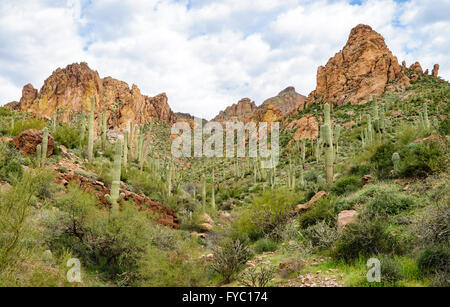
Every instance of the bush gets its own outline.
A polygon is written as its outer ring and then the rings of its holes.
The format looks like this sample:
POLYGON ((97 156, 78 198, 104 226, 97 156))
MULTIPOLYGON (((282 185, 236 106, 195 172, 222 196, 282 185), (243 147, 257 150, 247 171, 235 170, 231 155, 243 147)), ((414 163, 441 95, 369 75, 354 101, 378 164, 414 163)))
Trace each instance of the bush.
POLYGON ((23 173, 23 169, 21 164, 23 160, 19 152, 14 148, 10 145, 2 142, 0 142, 0 179, 6 181, 10 183, 14 182, 14 180, 22 178, 23 173))
POLYGON ((10 135, 15 136, 19 135, 22 132, 29 129, 33 129, 40 130, 44 129, 46 123, 42 120, 36 119, 30 119, 28 120, 23 120, 15 122, 14 126, 10 131, 10 135))
POLYGON ((438 245, 428 249, 424 250, 420 256, 417 261, 419 270, 425 275, 446 274, 447 278, 450 277, 450 247, 442 245, 438 245))
POLYGON ((304 237, 311 242, 312 246, 321 249, 326 249, 332 247, 338 237, 338 233, 335 227, 331 226, 325 221, 321 221, 311 226, 302 231, 304 237))
POLYGON ((68 148, 72 149, 78 147, 80 144, 80 135, 79 131, 76 127, 66 124, 62 124, 62 125, 58 127, 54 133, 52 134, 56 142, 68 148))
POLYGON ((249 268, 242 273, 240 275, 238 279, 241 284, 246 287, 266 287, 268 283, 272 280, 275 274, 275 268, 268 266, 262 266, 259 268, 255 267, 249 268))
POLYGON ((51 199, 53 198, 57 188, 56 184, 54 183, 56 176, 53 170, 43 168, 45 169, 40 169, 37 171, 37 175, 35 179, 36 189, 36 195, 39 199, 43 200, 47 199, 51 199))
POLYGON ((334 193, 338 195, 342 195, 347 193, 356 191, 362 187, 362 183, 360 179, 358 177, 354 176, 347 176, 349 177, 345 177, 341 178, 335 182, 331 189, 334 193))
POLYGON ((447 116, 444 120, 439 123, 439 127, 438 130, 441 135, 445 135, 445 136, 450 134, 450 120, 447 116))
POLYGON ((306 212, 300 215, 299 220, 299 224, 302 229, 305 229, 311 226, 316 224, 321 221, 324 221, 328 223, 334 223, 336 219, 336 214, 335 209, 336 199, 331 196, 329 196, 319 200, 318 202, 312 205, 310 209, 306 212))
POLYGON ((247 261, 251 258, 252 254, 246 245, 242 243, 238 240, 234 241, 230 240, 226 240, 222 245, 215 248, 214 251, 214 257, 211 264, 211 269, 222 277, 225 283, 230 283, 233 275, 240 271, 247 261))
POLYGON ((342 234, 336 243, 335 247, 332 252, 333 259, 343 260, 348 262, 359 258, 360 256, 367 257, 374 254, 382 253, 401 252, 400 244, 397 238, 387 231, 387 223, 385 219, 377 217, 378 218, 366 219, 359 219, 357 223, 351 224, 346 226, 342 234))
POLYGON ((400 269, 401 265, 397 260, 389 256, 385 255, 381 255, 377 257, 380 261, 381 265, 381 281, 386 285, 391 285, 395 286, 395 285, 398 281, 402 279, 402 274, 400 269))
POLYGON ((292 192, 285 188, 272 191, 266 191, 260 196, 256 196, 251 204, 242 210, 238 218, 233 224, 233 231, 247 234, 249 238, 255 240, 266 235, 270 235, 278 228, 283 226, 291 216, 291 209, 303 198, 302 194, 292 192))
POLYGON ((148 249, 143 257, 139 260, 138 279, 133 285, 149 287, 196 287, 205 285, 207 276, 202 263, 195 261, 186 261, 186 256, 167 251, 162 251, 153 247, 148 249))
POLYGON ((263 238, 256 241, 253 246, 253 250, 258 253, 268 252, 272 252, 276 250, 277 248, 277 243, 274 241, 268 238, 263 238))
POLYGON ((446 169, 445 160, 445 153, 440 142, 422 142, 417 144, 413 143, 401 152, 400 153, 401 158, 399 176, 408 178, 413 177, 426 177, 434 173, 442 171, 446 169))
POLYGON ((450 241, 450 204, 445 204, 441 205, 437 204, 438 205, 428 206, 425 214, 419 222, 418 224, 414 225, 414 231, 421 240, 423 246, 432 246, 440 244, 448 244, 450 241))

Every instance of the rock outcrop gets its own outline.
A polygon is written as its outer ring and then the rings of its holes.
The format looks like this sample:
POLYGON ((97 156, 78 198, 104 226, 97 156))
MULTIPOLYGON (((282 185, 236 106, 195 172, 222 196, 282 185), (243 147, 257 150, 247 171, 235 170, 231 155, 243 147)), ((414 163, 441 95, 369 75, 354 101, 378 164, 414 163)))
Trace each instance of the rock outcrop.
POLYGON ((421 64, 418 62, 416 62, 410 66, 409 69, 410 70, 418 74, 423 74, 423 70, 421 64))
POLYGON ((325 101, 339 106, 347 103, 356 104, 364 103, 372 99, 373 95, 380 95, 389 90, 399 87, 404 87, 409 85, 409 79, 403 72, 396 58, 387 47, 383 37, 369 26, 365 25, 359 25, 350 31, 351 32, 347 42, 342 51, 337 53, 334 57, 329 60, 326 66, 319 66, 317 73, 317 88, 308 96, 307 105, 319 101, 325 101))
POLYGON ((264 101, 262 105, 259 107, 264 109, 271 105, 278 109, 285 115, 295 109, 299 109, 302 110, 307 97, 300 94, 296 92, 294 87, 288 87, 282 91, 275 97, 270 98, 264 101))
POLYGON ((314 139, 318 137, 319 133, 319 124, 316 118, 311 114, 307 114, 299 119, 293 121, 286 126, 286 129, 292 130, 296 128, 297 129, 293 136, 293 140, 298 140, 309 139, 313 138, 314 139))
POLYGON ((244 121, 254 113, 257 108, 256 104, 248 98, 242 98, 239 102, 228 107, 224 110, 219 113, 213 120, 214 121, 222 122, 231 121, 244 121))
POLYGON ((165 93, 152 97, 142 95, 138 87, 134 84, 130 89, 127 83, 108 77, 101 79, 97 71, 92 71, 86 63, 74 63, 63 69, 59 68, 53 72, 51 76, 45 80, 43 87, 37 92, 30 83, 24 87, 20 105, 21 110, 30 112, 40 117, 49 118, 57 114, 59 121, 68 122, 72 116, 82 111, 89 112, 91 96, 95 98, 95 117, 98 118, 106 109, 109 128, 126 127, 129 121, 137 124, 141 124, 158 119, 169 124, 175 122, 175 116, 168 104, 168 99, 165 93))
MULTIPOLYGON (((33 155, 36 153, 36 149, 37 145, 41 144, 43 139, 43 130, 29 129, 24 131, 17 136, 12 139, 11 143, 24 155, 33 155)), ((47 158, 53 154, 54 145, 55 145, 53 137, 49 135, 48 137, 47 154, 47 158)))
POLYGON ((435 64, 432 71, 432 76, 434 77, 438 77, 439 69, 440 68, 439 64, 435 64))
POLYGON ((261 107, 257 108, 255 112, 249 117, 245 120, 246 122, 253 121, 258 123, 259 122, 265 122, 270 123, 278 120, 282 118, 283 116, 283 112, 279 109, 273 105, 269 105, 265 107, 261 107))

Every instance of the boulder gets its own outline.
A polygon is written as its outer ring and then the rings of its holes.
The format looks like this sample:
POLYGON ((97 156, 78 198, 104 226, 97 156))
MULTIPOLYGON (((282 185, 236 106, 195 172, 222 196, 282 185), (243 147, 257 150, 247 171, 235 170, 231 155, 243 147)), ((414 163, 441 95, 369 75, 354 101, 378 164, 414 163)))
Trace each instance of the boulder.
POLYGON ((369 175, 365 175, 361 178, 361 183, 362 181, 363 185, 365 185, 371 181, 373 180, 373 176, 369 175))
POLYGON ((286 126, 287 129, 292 129, 297 128, 296 132, 294 133, 293 140, 297 141, 305 139, 317 138, 319 134, 319 125, 317 119, 311 114, 307 114, 299 119, 293 121, 286 126))
POLYGON ((438 77, 439 69, 440 65, 439 67, 439 64, 435 64, 432 71, 432 76, 434 77, 438 77))
POLYGON ((284 278, 288 277, 290 274, 298 272, 302 269, 301 268, 305 266, 305 262, 303 260, 296 258, 288 258, 281 261, 278 267, 279 274, 284 278))
POLYGON ((355 210, 344 210, 338 214, 338 220, 337 222, 338 230, 342 230, 343 228, 349 224, 356 222, 358 214, 359 213, 355 210))
MULTIPOLYGON (((43 135, 43 130, 29 129, 24 131, 17 136, 13 138, 11 142, 22 154, 27 155, 32 155, 36 153, 36 146, 42 143, 43 135)), ((55 145, 53 137, 49 134, 48 136, 47 157, 52 156, 54 148, 55 145)))

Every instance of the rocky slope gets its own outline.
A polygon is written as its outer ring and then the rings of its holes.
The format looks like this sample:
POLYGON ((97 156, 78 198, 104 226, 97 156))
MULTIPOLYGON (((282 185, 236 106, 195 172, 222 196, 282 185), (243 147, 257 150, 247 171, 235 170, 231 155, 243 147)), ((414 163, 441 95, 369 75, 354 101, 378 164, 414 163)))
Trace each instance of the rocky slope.
POLYGON ((214 121, 222 122, 229 121, 245 121, 249 117, 256 111, 257 107, 255 103, 248 98, 242 98, 238 103, 228 107, 224 110, 219 113, 213 120, 214 121))
POLYGON ((288 113, 294 109, 303 109, 305 101, 308 98, 296 92, 294 87, 290 86, 292 87, 288 87, 282 91, 276 96, 265 100, 259 108, 266 108, 270 105, 272 105, 276 108, 280 110, 284 115, 288 113))
POLYGON ((365 25, 359 25, 352 29, 347 42, 342 51, 337 53, 325 66, 320 66, 317 71, 317 88, 309 95, 307 103, 308 105, 316 101, 324 101, 332 103, 336 105, 342 105, 347 103, 356 104, 363 103, 371 99, 373 95, 379 96, 385 92, 396 88, 408 86, 410 83, 408 78, 399 64, 397 59, 387 47, 383 37, 369 26, 365 25))
POLYGON ((175 116, 168 104, 168 99, 165 93, 152 97, 142 95, 138 87, 134 85, 130 88, 127 83, 110 77, 100 78, 98 72, 90 69, 87 63, 74 63, 63 69, 59 68, 53 72, 51 76, 45 80, 43 87, 38 91, 29 83, 23 89, 20 101, 20 109, 34 114, 40 117, 49 118, 57 114, 58 120, 66 122, 74 115, 82 111, 89 112, 91 96, 95 98, 95 117, 97 118, 106 110, 109 127, 125 127, 131 121, 136 124, 142 124, 157 119, 170 124, 175 121, 175 116))

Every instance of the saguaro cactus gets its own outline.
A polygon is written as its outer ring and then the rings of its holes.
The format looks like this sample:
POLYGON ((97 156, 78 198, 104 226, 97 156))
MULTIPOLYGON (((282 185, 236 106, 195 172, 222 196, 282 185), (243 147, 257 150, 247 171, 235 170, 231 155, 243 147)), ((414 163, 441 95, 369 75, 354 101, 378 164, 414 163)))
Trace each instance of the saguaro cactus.
POLYGON ((81 114, 81 120, 80 137, 80 145, 79 143, 80 150, 82 146, 84 141, 85 135, 86 124, 85 123, 85 115, 83 111, 81 114))
POLYGON ((128 152, 128 131, 125 131, 124 133, 124 137, 123 154, 123 164, 126 172, 127 168, 128 152))
POLYGON ((332 185, 333 181, 334 174, 333 169, 334 160, 333 143, 333 136, 331 128, 330 107, 328 103, 324 107, 324 115, 325 121, 322 127, 322 135, 324 139, 325 155, 325 162, 326 180, 328 185, 332 185))
POLYGON ((107 137, 107 118, 106 107, 105 107, 102 120, 102 128, 101 132, 102 132, 101 136, 102 140, 102 149, 104 150, 106 145, 107 137))
POLYGON ((122 152, 122 144, 119 138, 116 143, 114 161, 112 173, 112 182, 111 187, 110 194, 105 195, 105 198, 111 206, 113 211, 118 210, 119 206, 119 202, 123 199, 125 195, 123 193, 119 193, 120 189, 121 168, 122 152))
POLYGON ((88 121, 88 151, 87 153, 88 157, 88 161, 91 162, 93 161, 93 157, 94 137, 94 115, 95 101, 93 96, 91 99, 91 108, 88 121))
POLYGON ((392 159, 394 167, 394 170, 397 174, 399 171, 399 167, 400 157, 398 153, 396 152, 392 155, 392 159))
POLYGON ((211 206, 214 210, 216 209, 215 194, 215 172, 213 169, 212 176, 212 181, 211 198, 211 206))
POLYGON ((207 211, 206 210, 206 179, 204 175, 202 178, 202 194, 201 192, 202 198, 202 204, 203 212, 207 211))
POLYGON ((36 148, 36 160, 39 168, 40 166, 41 168, 42 158, 42 148, 41 144, 38 144, 36 148))
POLYGON ((339 141, 341 128, 339 124, 337 124, 336 126, 335 124, 334 135, 334 143, 336 148, 335 152, 338 153, 339 151, 339 141))
POLYGON ((47 155, 48 139, 48 129, 46 126, 43 130, 42 150, 41 162, 43 166, 44 165, 46 160, 47 155))

